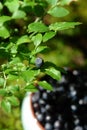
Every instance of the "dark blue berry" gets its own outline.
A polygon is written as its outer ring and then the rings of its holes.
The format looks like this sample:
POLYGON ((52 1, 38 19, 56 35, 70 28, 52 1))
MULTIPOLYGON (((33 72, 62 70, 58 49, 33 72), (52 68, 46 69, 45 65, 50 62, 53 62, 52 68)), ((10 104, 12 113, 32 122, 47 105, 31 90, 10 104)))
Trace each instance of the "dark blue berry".
POLYGON ((76 130, 83 130, 83 127, 79 126, 77 126, 73 129, 76 130))
POLYGON ((45 101, 46 99, 47 101, 48 95, 45 91, 42 95, 42 97, 45 101))
POLYGON ((45 105, 45 101, 43 99, 39 99, 39 104, 41 105, 45 105))
POLYGON ((38 121, 42 122, 44 118, 44 116, 42 114, 38 113, 37 116, 38 121))
POLYGON ((45 107, 45 108, 47 111, 51 110, 51 105, 47 104, 45 107))
POLYGON ((46 110, 43 105, 41 108, 41 113, 44 114, 46 113, 46 110))
POLYGON ((34 103, 33 106, 35 110, 35 111, 39 109, 39 107, 38 103, 34 103))
POLYGON ((54 123, 54 128, 59 129, 61 125, 60 121, 58 120, 57 119, 54 123))
POLYGON ((35 64, 37 68, 40 68, 41 67, 43 63, 43 59, 38 57, 39 58, 36 58, 35 64))
POLYGON ((83 103, 87 105, 87 97, 86 95, 83 99, 83 103))
MULTIPOLYGON (((83 71, 74 70, 74 71, 67 69, 67 73, 66 74, 62 74, 62 78, 61 81, 57 81, 48 76, 48 77, 46 76, 44 77, 46 81, 52 85, 54 89, 53 91, 47 91, 43 89, 41 88, 43 87, 39 86, 38 85, 39 91, 38 93, 34 93, 32 99, 32 103, 36 117, 40 123, 41 123, 45 130, 87 130, 87 72, 83 71)), ((41 66, 36 66, 39 67, 41 66)))
POLYGON ((51 120, 51 115, 46 115, 46 119, 45 117, 46 122, 51 122, 52 118, 51 120))
POLYGON ((38 101, 40 97, 40 93, 38 92, 36 92, 32 97, 32 102, 34 103, 38 101))
POLYGON ((54 130, 52 128, 52 124, 50 123, 46 123, 45 126, 45 130, 54 130))

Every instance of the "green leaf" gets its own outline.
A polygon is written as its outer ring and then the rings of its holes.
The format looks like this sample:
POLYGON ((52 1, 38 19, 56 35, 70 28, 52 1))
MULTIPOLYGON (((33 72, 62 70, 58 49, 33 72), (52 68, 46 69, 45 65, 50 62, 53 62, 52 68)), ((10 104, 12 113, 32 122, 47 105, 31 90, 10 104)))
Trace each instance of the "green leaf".
POLYGON ((36 49, 31 52, 33 56, 34 55, 44 51, 48 49, 48 47, 46 46, 38 46, 36 49))
POLYGON ((45 73, 49 75, 53 78, 57 80, 60 80, 61 79, 61 75, 60 71, 52 67, 53 68, 45 69, 46 72, 45 73))
POLYGON ((9 102, 5 100, 4 99, 1 103, 2 108, 8 113, 12 112, 11 111, 11 106, 10 102, 9 102))
POLYGON ((9 63, 8 65, 12 65, 10 66, 17 64, 17 63, 21 63, 21 61, 19 57, 14 57, 9 63))
POLYGON ((34 44, 36 47, 39 46, 42 40, 42 34, 38 34, 32 37, 32 42, 33 40, 34 44))
POLYGON ((28 82, 32 81, 35 77, 36 76, 40 73, 40 70, 27 70, 23 72, 22 71, 20 76, 27 82, 28 82))
POLYGON ((34 22, 28 25, 28 30, 30 33, 33 32, 44 32, 48 31, 48 27, 43 23, 39 22, 34 22))
POLYGON ((4 78, 0 78, 0 86, 3 86, 4 84, 4 80, 5 82, 4 78))
POLYGON ((9 74, 8 73, 7 79, 10 80, 17 80, 19 77, 15 75, 9 74))
POLYGON ((26 7, 24 6, 29 6, 34 7, 36 5, 35 1, 25 0, 23 0, 24 2, 23 6, 26 7))
POLYGON ((19 6, 20 5, 19 0, 6 0, 5 5, 9 10, 11 13, 16 12, 14 11, 18 10, 19 6))
POLYGON ((56 32, 54 32, 50 31, 50 32, 45 33, 43 37, 43 42, 45 42, 52 38, 56 35, 56 32))
POLYGON ((35 92, 39 90, 32 84, 29 85, 25 87, 25 91, 34 92, 35 92))
POLYGON ((21 44, 30 42, 30 40, 28 36, 26 35, 22 36, 17 40, 17 45, 21 45, 21 44))
POLYGON ((55 17, 63 17, 69 14, 69 11, 66 9, 62 7, 59 7, 55 6, 57 7, 52 8, 48 11, 48 15, 49 14, 55 17))
POLYGON ((18 19, 25 18, 26 14, 24 11, 20 10, 17 10, 13 13, 12 18, 14 19, 18 19))
POLYGON ((65 5, 70 3, 71 2, 75 0, 63 0, 59 3, 62 5, 65 5))
POLYGON ((40 81, 38 84, 42 87, 47 90, 53 90, 52 86, 47 82, 45 81, 40 81))
POLYGON ((19 86, 8 86, 8 89, 7 90, 11 92, 12 94, 16 94, 15 93, 20 91, 20 90, 19 86))
POLYGON ((5 96, 7 92, 6 91, 5 89, 0 89, 0 95, 5 96))
POLYGON ((18 48, 16 44, 14 44, 11 48, 11 52, 12 54, 16 54, 17 52, 17 48, 18 48))
POLYGON ((10 18, 12 17, 8 16, 3 15, 5 16, 0 16, 0 26, 4 25, 2 24, 4 23, 12 19, 10 18))
POLYGON ((5 26, 1 26, 0 29, 0 37, 4 38, 5 39, 9 37, 10 36, 10 32, 8 30, 5 26))
POLYGON ((10 105, 17 106, 19 105, 19 101, 17 97, 13 96, 7 98, 7 100, 12 104, 10 105))
POLYGON ((48 61, 46 61, 45 63, 44 61, 43 67, 44 71, 45 69, 54 68, 57 70, 58 70, 63 73, 67 73, 65 69, 60 67, 59 67, 53 63, 48 61))
POLYGON ((57 4, 58 0, 46 0, 48 3, 49 4, 53 6, 57 4))
POLYGON ((49 28, 51 30, 57 31, 64 30, 71 28, 73 28, 77 25, 80 25, 82 23, 78 22, 57 22, 55 23, 50 25, 49 28))

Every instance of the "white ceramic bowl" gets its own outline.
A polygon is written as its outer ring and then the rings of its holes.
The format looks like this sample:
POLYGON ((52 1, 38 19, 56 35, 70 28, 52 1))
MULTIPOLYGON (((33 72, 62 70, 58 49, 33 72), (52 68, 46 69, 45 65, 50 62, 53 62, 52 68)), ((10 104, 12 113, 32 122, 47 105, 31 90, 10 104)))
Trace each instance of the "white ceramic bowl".
POLYGON ((23 128, 25 130, 44 130, 44 129, 41 125, 37 120, 34 115, 34 114, 31 103, 31 98, 32 94, 31 93, 27 93, 23 101, 21 111, 21 116, 23 128))

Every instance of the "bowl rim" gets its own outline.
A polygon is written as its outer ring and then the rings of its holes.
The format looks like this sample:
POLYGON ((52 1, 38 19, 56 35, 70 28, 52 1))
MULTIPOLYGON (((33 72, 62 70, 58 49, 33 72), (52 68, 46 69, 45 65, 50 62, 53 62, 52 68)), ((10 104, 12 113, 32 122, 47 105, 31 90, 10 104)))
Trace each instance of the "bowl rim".
POLYGON ((27 93, 26 94, 23 100, 21 108, 21 115, 22 125, 24 130, 44 130, 44 128, 39 122, 36 118, 34 113, 32 104, 31 100, 33 93, 29 92, 27 93))

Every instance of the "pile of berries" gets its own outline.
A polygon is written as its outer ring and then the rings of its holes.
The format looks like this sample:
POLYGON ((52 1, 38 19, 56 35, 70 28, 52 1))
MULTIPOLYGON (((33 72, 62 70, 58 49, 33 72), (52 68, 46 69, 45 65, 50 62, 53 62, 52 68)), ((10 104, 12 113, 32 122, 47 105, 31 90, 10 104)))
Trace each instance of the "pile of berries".
POLYGON ((66 74, 62 74, 62 77, 60 81, 55 80, 48 76, 44 77, 45 80, 53 86, 53 91, 44 90, 42 87, 38 86, 39 87, 39 91, 33 94, 32 97, 32 105, 36 119, 39 121, 44 128, 46 130, 87 130, 87 70, 86 72, 83 70, 71 70, 67 69, 67 73, 66 74))

